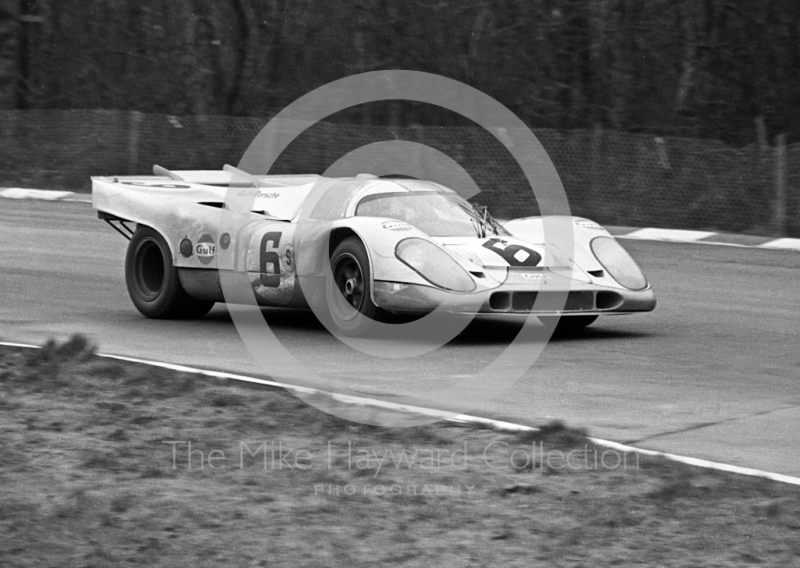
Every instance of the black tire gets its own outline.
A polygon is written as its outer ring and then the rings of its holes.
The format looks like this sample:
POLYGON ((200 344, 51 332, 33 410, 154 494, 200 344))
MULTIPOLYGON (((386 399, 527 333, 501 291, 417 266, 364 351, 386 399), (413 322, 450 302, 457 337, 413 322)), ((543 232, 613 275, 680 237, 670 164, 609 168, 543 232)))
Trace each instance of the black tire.
MULTIPOLYGON (((575 331, 582 329, 592 324, 598 317, 597 315, 588 315, 584 316, 562 316, 556 326, 555 332, 559 333, 575 331)), ((555 323, 556 317, 554 316, 543 316, 539 318, 542 323, 546 325, 551 325, 555 323)))
POLYGON ((355 336, 362 335, 373 326, 374 321, 378 321, 383 312, 373 303, 370 292, 371 275, 368 256, 362 242, 356 237, 348 237, 337 246, 331 256, 331 265, 332 277, 327 286, 327 302, 330 315, 336 328, 344 334, 355 336), (362 317, 357 317, 359 313, 362 317))
POLYGON ((171 252, 164 238, 152 228, 140 225, 129 242, 125 264, 125 275, 127 288, 131 299, 138 311, 148 318, 157 319, 185 319, 202 317, 213 307, 214 302, 199 300, 187 295, 180 282, 177 268, 173 266, 171 252))

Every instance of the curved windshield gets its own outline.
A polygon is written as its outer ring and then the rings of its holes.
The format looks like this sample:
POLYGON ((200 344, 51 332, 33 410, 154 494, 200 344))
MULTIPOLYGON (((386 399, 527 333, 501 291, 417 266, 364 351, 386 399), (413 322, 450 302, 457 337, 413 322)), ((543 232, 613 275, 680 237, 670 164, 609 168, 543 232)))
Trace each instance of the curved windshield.
POLYGON ((461 236, 482 237, 489 235, 505 235, 509 234, 492 219, 484 209, 480 209, 455 194, 435 192, 400 192, 373 194, 362 199, 356 209, 355 216, 388 217, 409 223, 429 235, 435 237, 457 237, 461 236))

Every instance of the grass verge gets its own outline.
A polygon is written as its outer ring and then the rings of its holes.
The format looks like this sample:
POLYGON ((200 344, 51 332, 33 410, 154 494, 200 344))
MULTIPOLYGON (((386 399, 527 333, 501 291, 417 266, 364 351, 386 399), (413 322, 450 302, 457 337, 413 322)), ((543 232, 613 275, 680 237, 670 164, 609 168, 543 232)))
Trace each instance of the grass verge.
POLYGON ((310 407, 282 391, 205 378, 95 357, 92 346, 78 336, 63 344, 49 343, 41 350, 0 348, 0 566, 220 566, 429 566, 433 565, 554 566, 691 566, 800 565, 800 493, 795 487, 594 447, 581 432, 553 422, 537 433, 520 435, 443 424, 407 429, 383 429, 344 422, 310 407))

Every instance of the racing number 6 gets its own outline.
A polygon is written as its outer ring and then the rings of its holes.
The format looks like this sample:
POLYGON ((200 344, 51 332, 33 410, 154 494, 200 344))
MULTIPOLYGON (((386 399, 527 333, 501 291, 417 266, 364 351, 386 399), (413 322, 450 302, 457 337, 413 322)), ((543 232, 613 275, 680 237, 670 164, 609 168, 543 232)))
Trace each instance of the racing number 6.
POLYGON ((280 286, 280 258, 277 251, 279 246, 282 235, 282 232, 266 232, 262 238, 260 249, 260 281, 263 286, 274 288, 280 286))
POLYGON ((502 257, 511 267, 533 267, 538 266, 542 259, 541 255, 535 251, 519 245, 508 243, 510 242, 497 238, 492 238, 485 242, 482 246, 502 257))

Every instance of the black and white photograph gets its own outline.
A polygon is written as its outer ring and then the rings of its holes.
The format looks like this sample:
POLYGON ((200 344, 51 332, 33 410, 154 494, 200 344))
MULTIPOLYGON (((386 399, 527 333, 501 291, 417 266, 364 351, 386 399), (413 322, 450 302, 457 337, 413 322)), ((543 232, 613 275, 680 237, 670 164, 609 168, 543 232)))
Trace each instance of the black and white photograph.
POLYGON ((0 567, 570 567, 800 567, 800 1, 777 0, 0 0, 0 567))

